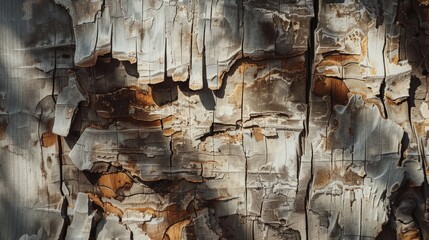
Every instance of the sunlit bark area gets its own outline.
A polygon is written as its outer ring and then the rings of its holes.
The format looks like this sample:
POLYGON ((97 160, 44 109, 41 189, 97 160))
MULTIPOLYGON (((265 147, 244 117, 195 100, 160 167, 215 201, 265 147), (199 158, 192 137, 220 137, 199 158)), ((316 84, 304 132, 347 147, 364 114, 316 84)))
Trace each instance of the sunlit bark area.
POLYGON ((101 239, 167 240, 188 239, 429 239, 428 172, 429 102, 427 76, 429 67, 429 1, 419 0, 150 0, 1 0, 0 6, 0 239, 68 239, 72 240, 101 239))

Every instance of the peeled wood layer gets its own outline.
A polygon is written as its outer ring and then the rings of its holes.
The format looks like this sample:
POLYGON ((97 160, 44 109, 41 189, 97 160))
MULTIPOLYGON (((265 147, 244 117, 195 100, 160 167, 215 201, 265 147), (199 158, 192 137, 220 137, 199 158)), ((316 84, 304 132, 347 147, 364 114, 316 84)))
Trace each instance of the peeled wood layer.
POLYGON ((55 0, 19 1, 4 0, 0 4, 0 59, 0 187, 1 240, 37 237, 41 239, 248 239, 337 239, 342 238, 427 239, 429 235, 426 185, 429 111, 427 93, 428 4, 423 1, 384 1, 327 0, 314 3, 307 1, 263 1, 251 0, 193 1, 127 0, 83 1, 55 0))

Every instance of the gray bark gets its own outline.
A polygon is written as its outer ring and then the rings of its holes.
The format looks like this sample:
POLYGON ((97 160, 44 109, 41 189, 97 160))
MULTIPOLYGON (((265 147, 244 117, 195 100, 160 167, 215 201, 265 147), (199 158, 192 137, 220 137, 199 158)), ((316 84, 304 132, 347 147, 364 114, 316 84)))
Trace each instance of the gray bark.
POLYGON ((0 4, 0 168, 0 239, 396 239, 429 239, 429 219, 427 191, 429 111, 427 85, 429 42, 429 2, 421 0, 323 0, 319 1, 197 0, 2 0, 0 4))

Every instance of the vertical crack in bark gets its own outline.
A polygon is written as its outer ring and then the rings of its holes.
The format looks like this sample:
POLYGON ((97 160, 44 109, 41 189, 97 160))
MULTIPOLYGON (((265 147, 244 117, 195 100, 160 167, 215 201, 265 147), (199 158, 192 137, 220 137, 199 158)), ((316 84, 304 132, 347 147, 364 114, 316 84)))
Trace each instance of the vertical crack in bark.
MULTIPOLYGON (((410 142, 413 142, 418 143, 417 144, 418 149, 420 144, 419 142, 419 138, 412 120, 412 108, 417 106, 415 104, 416 93, 417 89, 421 84, 419 80, 416 76, 411 74, 410 80, 410 84, 409 95, 406 100, 408 109, 407 113, 408 115, 408 121, 410 125, 412 133, 409 137, 408 133, 404 132, 404 136, 401 142, 401 158, 398 165, 402 167, 402 163, 405 158, 405 152, 408 148, 410 146, 410 142)), ((423 170, 425 173, 424 169, 423 170)))
MULTIPOLYGON (((384 70, 384 74, 381 85, 380 86, 379 95, 381 102, 383 106, 384 116, 387 120, 388 116, 388 115, 386 107, 385 96, 386 80, 387 74, 386 59, 385 61, 386 56, 385 49, 386 49, 387 41, 387 29, 385 29, 384 34, 384 42, 382 50, 383 66, 384 70)), ((387 26, 384 27, 387 28, 387 26)))
MULTIPOLYGON (((173 148, 173 135, 175 134, 173 134, 169 136, 169 146, 170 150, 169 163, 169 171, 168 176, 169 174, 169 179, 172 180, 172 175, 173 157, 173 153, 174 155, 173 148)), ((167 73, 167 56, 168 40, 166 36, 164 39, 164 60, 165 58, 164 65, 164 82, 166 82, 168 78, 167 73)), ((173 97, 170 84, 167 86, 170 86, 170 90, 169 92, 170 98, 169 103, 173 102, 173 97)), ((164 131, 164 122, 162 118, 160 121, 161 127, 161 131, 164 131)), ((165 24, 164 26, 164 30, 166 28, 165 24)), ((177 16, 177 12, 176 10, 176 14, 177 16)), ((153 89, 150 90, 153 91, 153 89)))
MULTIPOLYGON (((244 140, 244 100, 245 82, 244 71, 241 77, 242 77, 241 86, 241 92, 240 119, 240 123, 236 126, 240 127, 241 133, 241 143, 245 162, 244 165, 245 169, 244 170, 244 195, 245 217, 246 223, 248 220, 248 214, 249 216, 248 209, 248 157, 246 151, 244 140)), ((240 5, 242 12, 240 17, 238 6, 237 8, 238 22, 239 26, 241 26, 243 30, 241 34, 241 58, 244 58, 244 38, 245 34, 244 21, 244 0, 240 0, 240 5)), ((252 222, 251 229, 251 234, 253 240, 254 238, 254 222, 252 222)), ((247 232, 248 228, 246 228, 246 236, 247 232)))
MULTIPOLYGON (((57 135, 58 158, 59 170, 60 179, 59 184, 59 189, 61 194, 63 198, 63 201, 61 207, 61 216, 64 220, 59 237, 59 240, 62 240, 66 238, 67 230, 67 229, 70 224, 70 220, 67 213, 68 206, 68 202, 63 191, 62 187, 64 182, 63 171, 63 162, 62 141, 61 136, 57 135)), ((54 46, 54 65, 52 75, 52 88, 51 95, 52 99, 55 104, 57 103, 55 96, 56 77, 57 63, 57 48, 58 47, 54 46)), ((54 30, 54 44, 56 44, 56 34, 57 36, 55 27, 54 30)), ((42 156, 43 158, 43 153, 42 156)))
MULTIPOLYGON (((241 102, 240 123, 238 126, 240 127, 241 131, 242 140, 241 141, 242 148, 245 159, 245 174, 244 178, 245 204, 245 208, 246 220, 247 222, 248 212, 248 192, 247 188, 248 176, 248 158, 245 147, 244 140, 244 120, 243 116, 244 98, 244 87, 245 83, 244 78, 244 73, 242 76, 242 80, 241 89, 242 87, 241 94, 241 102)), ((253 225, 252 227, 252 232, 253 230, 253 225)), ((253 232, 252 235, 253 237, 253 232)))
POLYGON ((70 220, 68 216, 67 210, 68 208, 68 201, 63 191, 62 187, 64 182, 63 169, 63 160, 62 141, 61 136, 58 135, 57 138, 58 154, 58 158, 60 181, 60 190, 62 197, 63 195, 63 200, 61 208, 61 215, 64 221, 63 224, 60 235, 59 236, 59 240, 63 240, 66 238, 67 230, 67 229, 70 224, 70 220))
POLYGON ((407 132, 404 131, 403 136, 401 140, 400 157, 399 161, 398 162, 397 166, 402 166, 403 162, 406 158, 405 159, 406 150, 408 149, 410 140, 407 132))
POLYGON ((55 90, 55 82, 56 78, 57 60, 57 45, 56 47, 57 39, 56 29, 57 28, 53 27, 54 33, 54 66, 52 72, 53 70, 52 77, 52 89, 51 96, 55 104, 56 103, 55 94, 54 96, 55 90))
MULTIPOLYGON (((40 154, 41 160, 40 158, 41 164, 44 164, 44 160, 43 147, 43 137, 42 139, 43 133, 42 135, 40 131, 42 120, 43 111, 41 111, 39 116, 38 117, 37 132, 39 143, 40 154)), ((40 105, 40 102, 39 103, 40 105)))
POLYGON ((310 118, 310 97, 311 93, 312 77, 312 68, 314 56, 313 49, 312 51, 314 44, 314 34, 313 27, 312 25, 312 29, 310 32, 310 38, 309 38, 307 46, 308 46, 306 57, 306 87, 306 91, 305 93, 307 109, 306 113, 305 132, 305 138, 307 138, 308 137, 310 132, 309 128, 310 118))
MULTIPOLYGON (((309 38, 307 42, 306 67, 306 92, 305 94, 307 107, 306 116, 306 123, 305 130, 306 128, 305 140, 306 138, 305 144, 309 144, 309 149, 305 148, 306 153, 312 154, 310 156, 310 177, 307 186, 305 196, 304 209, 305 225, 306 239, 309 239, 310 228, 309 224, 309 216, 308 216, 310 209, 310 192, 312 188, 313 180, 314 176, 313 171, 314 171, 313 146, 311 142, 308 138, 310 132, 310 128, 311 104, 311 96, 313 77, 313 65, 315 57, 315 32, 317 28, 318 24, 319 0, 313 0, 313 5, 314 17, 310 21, 310 25, 309 38)), ((301 159, 302 162, 302 156, 301 159)))
POLYGON ((310 145, 310 150, 311 154, 310 159, 310 178, 307 184, 304 207, 305 209, 305 215, 306 239, 309 239, 309 226, 308 211, 310 211, 309 205, 310 197, 310 192, 312 188, 313 178, 314 178, 313 171, 314 173, 313 166, 314 161, 313 156, 313 147, 311 142, 310 145))

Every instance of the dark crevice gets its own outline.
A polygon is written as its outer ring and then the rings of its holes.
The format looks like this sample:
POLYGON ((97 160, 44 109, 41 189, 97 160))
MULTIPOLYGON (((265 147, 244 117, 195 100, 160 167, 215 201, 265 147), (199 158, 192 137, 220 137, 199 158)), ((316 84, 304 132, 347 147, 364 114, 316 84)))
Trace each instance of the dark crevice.
POLYGON ((380 98, 381 102, 383 106, 383 108, 384 114, 383 114, 386 119, 388 118, 388 115, 386 107, 385 98, 385 87, 386 89, 385 77, 382 81, 382 82, 380 86, 380 91, 379 89, 380 94, 378 95, 380 98))
POLYGON ((202 142, 206 141, 207 138, 215 136, 217 134, 226 132, 232 130, 238 130, 242 127, 238 121, 238 123, 234 125, 230 124, 219 124, 214 122, 214 118, 213 121, 208 132, 205 133, 201 136, 197 138, 202 142))
POLYGON ((103 209, 99 206, 93 203, 88 204, 95 210, 97 211, 97 212, 91 222, 91 227, 88 239, 91 240, 96 240, 97 238, 97 226, 100 221, 101 217, 100 217, 99 213, 103 212, 103 209))
POLYGON ((312 80, 312 65, 314 57, 313 49, 314 43, 314 34, 313 25, 317 25, 317 22, 316 24, 312 23, 315 21, 311 20, 311 23, 312 29, 310 32, 310 37, 307 44, 307 51, 305 60, 306 68, 306 88, 305 97, 307 108, 307 115, 305 125, 305 134, 307 137, 309 133, 309 129, 310 103, 311 86, 312 80))
POLYGON ((411 77, 410 82, 409 97, 407 98, 408 106, 408 111, 409 119, 411 122, 411 109, 412 107, 416 107, 415 103, 416 95, 417 88, 421 85, 421 80, 414 75, 412 76, 411 77))
POLYGON ((405 159, 406 155, 405 151, 408 149, 410 142, 410 140, 407 132, 404 132, 401 142, 400 154, 400 158, 398 164, 398 166, 402 166, 402 164, 405 159))
MULTIPOLYGON (((169 178, 172 179, 172 176, 173 172, 172 174, 173 162, 174 157, 173 144, 173 136, 170 136, 169 139, 170 139, 169 144, 170 151, 169 162, 169 178)), ((161 129, 164 130, 163 120, 162 122, 161 120, 161 129)))
POLYGON ((309 228, 310 228, 309 224, 308 211, 310 211, 309 207, 310 197, 310 191, 312 187, 313 177, 314 179, 313 173, 314 175, 313 163, 314 165, 313 156, 313 149, 311 144, 310 148, 311 146, 310 152, 311 150, 310 165, 310 178, 307 184, 305 199, 304 205, 305 211, 305 222, 306 238, 309 239, 309 228))
POLYGON ((165 76, 164 81, 160 83, 156 84, 151 84, 149 85, 151 89, 152 93, 152 97, 157 106, 161 107, 172 103, 178 100, 178 85, 180 88, 180 84, 183 84, 183 82, 174 82, 172 78, 170 77, 165 76))
POLYGON ((376 28, 377 28, 383 24, 384 20, 384 13, 382 0, 377 0, 377 11, 376 15, 377 13, 376 24, 376 28))
POLYGON ((54 102, 56 105, 55 92, 55 83, 56 77, 57 61, 57 48, 54 48, 54 67, 52 71, 53 71, 52 76, 52 90, 51 95, 54 102))
POLYGON ((385 49, 386 51, 387 37, 387 33, 385 33, 384 40, 383 48, 382 50, 383 60, 384 74, 381 85, 380 86, 379 95, 381 102, 383 106, 384 116, 382 117, 388 118, 388 115, 386 107, 385 98, 386 79, 387 72, 385 58, 386 58, 385 49))
MULTIPOLYGON (((315 33, 318 26, 319 0, 313 0, 314 16, 310 21, 310 35, 307 44, 306 65, 306 101, 307 109, 306 124, 305 128, 306 132, 305 135, 308 136, 310 131, 309 130, 309 125, 311 113, 310 109, 311 107, 311 100, 310 102, 313 74, 313 65, 315 57, 315 33)), ((311 154, 310 159, 310 177, 307 184, 305 196, 304 209, 305 223, 306 239, 309 239, 309 232, 310 225, 309 221, 308 212, 310 211, 309 207, 310 197, 310 191, 312 188, 314 166, 313 157, 313 148, 311 142, 309 142, 310 148, 307 152, 311 154)))
POLYGON ((128 75, 138 78, 139 76, 139 74, 137 68, 137 63, 133 63, 133 64, 128 61, 121 61, 122 65, 123 65, 125 70, 128 75))
POLYGON ((63 201, 61 207, 61 215, 64 220, 60 234, 58 240, 65 240, 66 238, 68 226, 70 225, 70 219, 67 214, 67 210, 69 205, 68 201, 66 197, 63 197, 63 201))
MULTIPOLYGON (((60 192, 63 197, 63 200, 61 208, 61 215, 64 221, 61 230, 58 240, 63 240, 66 238, 67 230, 67 229, 70 224, 70 220, 67 213, 68 205, 68 201, 63 191, 64 178, 63 173, 63 156, 62 141, 61 136, 57 135, 58 158, 59 169, 60 179, 59 184, 59 188, 60 192)), ((56 71, 57 69, 57 48, 54 48, 54 66, 52 76, 52 90, 51 95, 52 99, 56 105, 55 92, 56 71)), ((55 44, 56 42, 56 32, 55 35, 55 44)))
MULTIPOLYGON (((243 109, 244 105, 244 101, 245 79, 243 73, 241 84, 242 84, 241 89, 241 94, 240 117, 240 122, 237 122, 237 127, 240 128, 242 136, 241 145, 243 152, 245 163, 244 169, 245 167, 244 185, 245 213, 246 221, 248 221, 248 191, 248 157, 246 153, 246 150, 244 142, 244 134, 243 129, 244 113, 243 109)), ((243 26, 243 30, 241 34, 241 58, 234 62, 230 69, 233 69, 234 73, 240 65, 244 62, 250 60, 246 57, 244 57, 244 40, 245 36, 244 19, 244 0, 240 0, 241 13, 241 17, 239 14, 239 27, 243 26)), ((254 227, 252 224, 251 233, 252 238, 254 238, 254 227)), ((248 228, 245 228, 246 236, 248 236, 247 232, 248 228)), ((237 0, 237 6, 239 5, 237 0)), ((225 83, 226 85, 226 80, 225 83)))
POLYGON ((58 159, 60 178, 60 190, 61 194, 63 197, 63 201, 61 209, 61 215, 64 221, 63 224, 60 235, 59 236, 59 240, 64 240, 66 236, 67 232, 67 229, 70 224, 70 218, 69 218, 67 213, 68 205, 69 205, 66 197, 63 191, 62 187, 64 183, 63 168, 63 160, 62 141, 61 136, 57 136, 58 155, 58 159))
POLYGON ((386 239, 395 240, 397 239, 396 234, 396 232, 393 226, 394 226, 395 217, 394 216, 391 212, 388 217, 389 221, 388 222, 382 225, 382 229, 381 231, 375 239, 378 240, 384 240, 386 239))
POLYGON ((96 185, 99 179, 102 175, 101 173, 93 172, 86 170, 84 170, 82 171, 85 176, 89 182, 93 185, 96 185))
MULTIPOLYGON (((167 56, 168 40, 166 36, 164 39, 164 78, 163 82, 168 78, 167 73, 168 69, 167 66, 168 60, 167 62, 168 56, 167 56)), ((137 65, 137 63, 135 64, 137 65)), ((135 67, 137 68, 137 66, 135 67)))
MULTIPOLYGON (((421 85, 421 83, 420 79, 413 75, 412 75, 410 79, 410 82, 409 95, 407 99, 408 113, 408 120, 410 125, 413 129, 412 114, 412 108, 416 107, 415 103, 416 95, 417 88, 421 85)), ((413 133, 411 137, 413 142, 418 142, 418 135, 413 133)), ((403 153, 402 150, 401 153, 403 153)))

